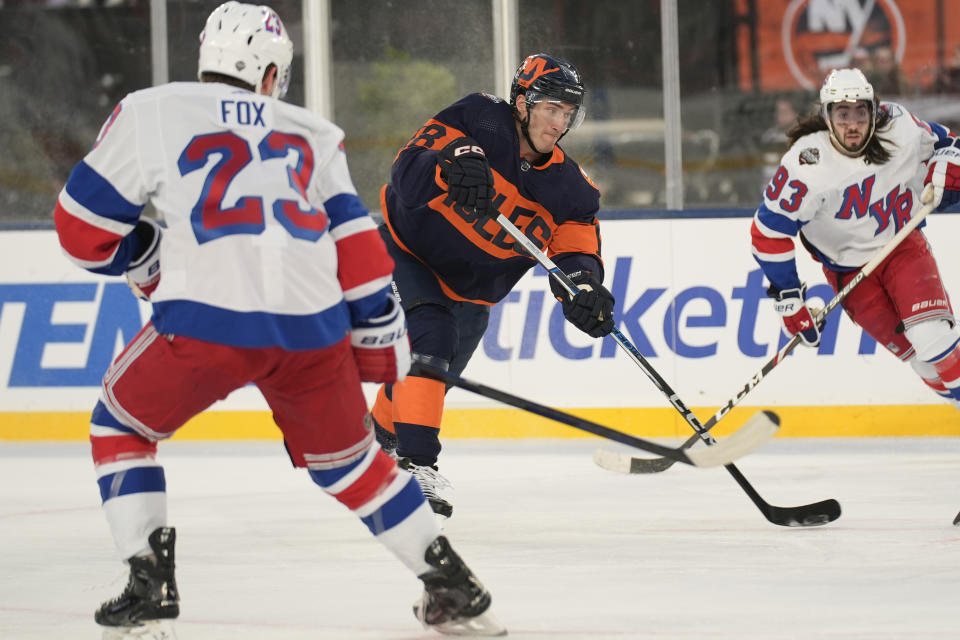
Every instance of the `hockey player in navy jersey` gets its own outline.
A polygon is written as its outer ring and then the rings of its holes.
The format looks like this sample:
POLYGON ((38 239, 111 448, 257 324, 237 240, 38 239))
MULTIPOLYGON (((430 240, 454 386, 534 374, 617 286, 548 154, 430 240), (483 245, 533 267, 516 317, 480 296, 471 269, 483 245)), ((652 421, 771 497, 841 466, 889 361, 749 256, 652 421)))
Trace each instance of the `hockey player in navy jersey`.
MULTIPOLYGON (((602 337, 612 330, 613 297, 602 284, 604 276, 598 222, 599 190, 557 143, 584 120, 584 87, 578 72, 571 63, 543 53, 529 56, 517 67, 508 102, 487 93, 470 94, 433 116, 400 151, 393 164, 389 183, 381 191, 385 222, 380 231, 396 264, 394 282, 407 317, 413 351, 427 362, 460 375, 473 354, 487 326, 490 306, 503 299, 535 263, 494 220, 501 212, 571 277, 581 290, 573 299, 551 280, 551 286, 567 320, 592 337, 602 337)), ((446 479, 438 473, 437 461, 441 448, 439 434, 446 389, 441 381, 410 375, 404 381, 381 386, 371 417, 382 445, 399 457, 401 465, 414 473, 435 512, 448 518, 452 512, 446 479)))
POLYGON ((157 460, 157 442, 173 435, 185 422, 234 390, 254 383, 265 396, 294 467, 305 467, 313 481, 360 517, 370 531, 425 583, 413 611, 423 625, 446 633, 495 636, 506 632, 489 611, 491 596, 448 544, 415 479, 382 451, 364 420, 366 406, 360 383, 402 381, 411 363, 404 314, 390 290, 393 263, 349 176, 340 128, 305 109, 281 102, 289 80, 293 46, 278 15, 268 7, 228 2, 211 12, 200 39, 198 83, 173 83, 129 94, 115 109, 88 155, 74 168, 53 212, 61 246, 73 261, 96 274, 125 275, 136 293, 154 304, 151 320, 122 352, 104 375, 101 397, 92 414, 90 440, 103 507, 118 550, 131 567, 127 589, 95 611, 95 622, 108 627, 134 627, 179 616, 179 602, 174 563, 175 530, 167 522, 164 469, 157 460), (142 215, 148 201, 156 207, 165 227, 142 215))
MULTIPOLYGON (((880 102, 861 70, 850 68, 830 71, 820 91, 820 112, 800 122, 788 133, 791 145, 764 194, 764 199, 755 214, 752 227, 752 252, 770 283, 769 292, 788 335, 800 334, 804 345, 817 346, 821 332, 805 300, 806 285, 799 280, 794 253, 796 237, 819 263, 834 292, 842 289, 924 203, 941 208, 960 202, 960 149, 947 127, 918 119, 897 103, 880 102)), ((911 232, 878 267, 842 301, 847 314, 881 345, 909 364, 934 391, 960 409, 960 335, 935 259, 921 229, 911 232)))

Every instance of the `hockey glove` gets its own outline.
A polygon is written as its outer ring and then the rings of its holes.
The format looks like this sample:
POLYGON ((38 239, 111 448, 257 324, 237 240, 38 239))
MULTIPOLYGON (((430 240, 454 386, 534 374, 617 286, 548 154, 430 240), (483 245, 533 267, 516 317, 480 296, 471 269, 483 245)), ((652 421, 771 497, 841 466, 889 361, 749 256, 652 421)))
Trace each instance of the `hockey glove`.
POLYGON ((495 217, 496 211, 492 205, 494 194, 494 179, 485 153, 475 140, 469 137, 461 137, 452 141, 441 150, 438 157, 441 178, 447 183, 450 200, 469 211, 474 210, 480 218, 495 217))
POLYGON ((934 203, 934 210, 950 206, 960 202, 960 150, 952 145, 935 150, 928 162, 928 170, 924 183, 925 187, 921 195, 921 201, 925 204, 934 203))
POLYGON ((161 277, 160 262, 160 242, 162 238, 161 227, 151 219, 145 218, 139 220, 133 232, 139 236, 144 247, 143 252, 130 263, 125 273, 128 285, 137 297, 144 300, 149 300, 150 296, 158 286, 161 277))
POLYGON ((410 348, 406 325, 405 315, 398 301, 391 295, 387 295, 388 303, 383 315, 360 322, 351 330, 351 344, 362 382, 391 382, 403 380, 411 365, 410 348))
POLYGON ((613 315, 614 298, 610 292, 605 288, 593 274, 588 271, 578 271, 569 275, 570 279, 579 287, 580 291, 572 297, 551 279, 551 288, 561 303, 564 316, 568 321, 582 331, 595 338, 602 337, 610 333, 614 327, 613 315))
POLYGON ((779 313, 784 330, 788 336, 799 335, 804 345, 809 346, 817 346, 820 341, 820 330, 815 320, 811 309, 805 301, 807 285, 803 283, 800 288, 778 291, 772 287, 768 291, 768 295, 774 299, 774 308, 779 313))

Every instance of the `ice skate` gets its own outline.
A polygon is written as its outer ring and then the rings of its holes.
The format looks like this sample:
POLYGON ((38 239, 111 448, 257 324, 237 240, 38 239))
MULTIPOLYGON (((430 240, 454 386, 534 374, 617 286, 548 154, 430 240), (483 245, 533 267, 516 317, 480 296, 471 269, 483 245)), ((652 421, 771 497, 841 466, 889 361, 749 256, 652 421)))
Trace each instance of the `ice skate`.
POLYGON ((397 456, 398 439, 396 435, 382 427, 375 420, 369 411, 364 418, 364 422, 368 429, 372 428, 375 432, 376 439, 382 450, 396 460, 397 456))
POLYGON ((104 627, 100 640, 176 640, 177 638, 172 620, 154 620, 132 627, 104 627))
POLYGON ((491 596, 462 560, 453 550, 444 536, 439 536, 429 545, 424 558, 434 569, 418 577, 424 582, 425 590, 420 600, 413 605, 414 614, 424 627, 448 635, 473 636, 502 636, 508 634, 506 629, 490 612, 491 596))
MULTIPOLYGON (((174 574, 175 565, 174 560, 175 528, 161 527, 151 533, 148 540, 153 556, 136 556, 129 559, 130 571, 129 581, 124 591, 117 597, 103 603, 95 613, 95 622, 107 627, 129 627, 128 634, 152 621, 173 619, 179 616, 179 597, 174 574)), ((125 637, 155 637, 149 635, 145 636, 129 635, 125 637)))
POLYGON ((436 466, 417 465, 412 462, 410 458, 404 457, 398 459, 398 466, 412 474, 417 481, 424 495, 434 512, 444 518, 449 518, 452 514, 453 507, 449 500, 442 495, 443 491, 452 489, 451 483, 439 473, 436 466))

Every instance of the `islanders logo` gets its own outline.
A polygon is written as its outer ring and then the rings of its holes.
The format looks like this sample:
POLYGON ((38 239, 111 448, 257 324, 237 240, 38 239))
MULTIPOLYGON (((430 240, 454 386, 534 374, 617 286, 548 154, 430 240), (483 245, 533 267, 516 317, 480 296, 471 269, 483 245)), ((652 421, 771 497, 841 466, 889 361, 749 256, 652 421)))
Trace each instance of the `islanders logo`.
POLYGON ((781 25, 781 42, 787 66, 799 85, 808 89, 818 89, 825 74, 831 69, 862 65, 876 49, 883 48, 884 54, 892 57, 897 64, 902 60, 906 44, 906 35, 903 17, 894 0, 792 0, 786 8, 781 25))

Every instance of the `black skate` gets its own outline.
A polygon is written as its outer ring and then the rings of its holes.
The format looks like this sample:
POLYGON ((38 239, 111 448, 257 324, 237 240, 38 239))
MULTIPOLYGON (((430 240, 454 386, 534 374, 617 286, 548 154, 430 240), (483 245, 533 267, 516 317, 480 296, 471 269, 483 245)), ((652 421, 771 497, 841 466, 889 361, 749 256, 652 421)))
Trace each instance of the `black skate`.
POLYGON ((453 508, 451 503, 440 492, 453 488, 449 481, 439 473, 436 466, 418 465, 414 464, 410 458, 404 457, 397 460, 398 466, 412 474, 420 486, 421 490, 435 514, 447 518, 451 517, 453 508))
POLYGON ((370 412, 368 412, 363 419, 368 429, 372 427, 375 432, 376 439, 383 451, 395 459, 397 458, 398 437, 394 434, 379 425, 370 412))
POLYGON ((427 549, 424 560, 435 569, 419 576, 425 587, 424 595, 413 606, 414 614, 425 627, 447 635, 499 636, 506 635, 507 631, 490 612, 491 596, 461 559, 452 549, 445 536, 438 536, 427 549))
POLYGON ((145 556, 136 556, 129 559, 130 573, 128 584, 121 595, 102 604, 95 614, 95 620, 98 624, 109 627, 129 627, 138 626, 150 621, 178 618, 179 612, 179 597, 174 574, 175 565, 174 560, 175 528, 162 526, 151 533, 148 540, 155 557, 145 556))

